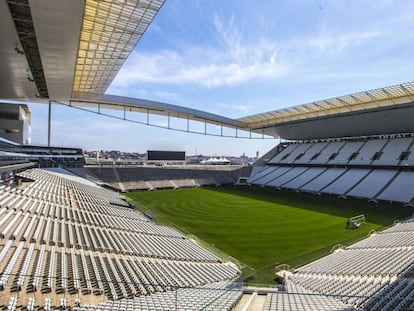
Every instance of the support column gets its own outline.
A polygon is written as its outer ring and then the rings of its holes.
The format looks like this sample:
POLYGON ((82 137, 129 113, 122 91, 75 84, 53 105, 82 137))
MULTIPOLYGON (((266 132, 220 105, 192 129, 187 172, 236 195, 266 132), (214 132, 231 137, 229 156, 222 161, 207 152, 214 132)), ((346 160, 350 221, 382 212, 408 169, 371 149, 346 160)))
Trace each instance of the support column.
POLYGON ((51 143, 51 114, 52 104, 51 100, 49 100, 48 115, 48 147, 50 147, 51 143))

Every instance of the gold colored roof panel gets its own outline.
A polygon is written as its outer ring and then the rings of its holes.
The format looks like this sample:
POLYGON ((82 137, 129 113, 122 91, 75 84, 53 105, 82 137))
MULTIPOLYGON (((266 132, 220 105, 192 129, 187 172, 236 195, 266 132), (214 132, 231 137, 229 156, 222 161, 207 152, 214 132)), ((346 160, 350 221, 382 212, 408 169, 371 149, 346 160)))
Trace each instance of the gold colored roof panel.
POLYGON ((300 120, 309 118, 326 116, 334 114, 358 111, 369 109, 402 104, 414 101, 414 82, 407 82, 407 83, 371 90, 338 97, 309 103, 245 117, 238 119, 238 121, 245 123, 249 128, 254 129, 263 126, 274 125, 296 120, 300 120))
POLYGON ((80 39, 76 66, 72 92, 78 92, 76 91, 99 93, 104 93, 133 49, 156 15, 163 4, 165 0, 116 0, 112 1, 98 0, 86 0, 80 39))

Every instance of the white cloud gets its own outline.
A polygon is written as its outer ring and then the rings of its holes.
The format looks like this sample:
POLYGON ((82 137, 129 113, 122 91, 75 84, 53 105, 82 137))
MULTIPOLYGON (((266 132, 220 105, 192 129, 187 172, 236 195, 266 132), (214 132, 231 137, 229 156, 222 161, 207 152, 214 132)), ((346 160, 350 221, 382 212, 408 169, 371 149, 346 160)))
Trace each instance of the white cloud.
MULTIPOLYGON (((386 33, 375 31, 369 31, 365 32, 351 32, 339 34, 324 34, 314 37, 308 39, 303 42, 304 45, 311 48, 316 48, 323 52, 323 53, 336 54, 343 52, 347 48, 363 45, 369 41, 386 35, 386 33)), ((300 42, 298 45, 302 45, 300 42)))
POLYGON ((230 86, 256 80, 277 78, 284 75, 289 70, 288 66, 277 61, 278 48, 275 44, 265 40, 259 40, 259 42, 244 42, 242 37, 235 25, 235 17, 231 17, 228 22, 224 22, 218 16, 214 16, 214 23, 219 46, 208 48, 196 46, 184 46, 179 50, 162 50, 148 53, 144 52, 133 52, 112 84, 113 88, 124 88, 141 83, 171 84, 172 85, 193 84, 205 87, 230 86))
MULTIPOLYGON (((133 52, 111 86, 120 93, 133 86, 145 84, 176 85, 194 85, 209 88, 240 85, 253 82, 270 81, 282 78, 297 70, 314 55, 321 57, 338 54, 351 47, 359 46, 385 35, 384 33, 375 31, 335 33, 335 31, 322 31, 316 35, 279 42, 258 36, 255 38, 254 42, 248 42, 242 35, 240 31, 243 27, 237 24, 236 18, 232 14, 226 21, 214 14, 213 21, 216 32, 216 45, 207 48, 193 45, 187 45, 175 50, 163 50, 148 52, 133 52)), ((166 100, 170 100, 172 96, 163 96, 166 100)), ((157 97, 161 94, 153 94, 157 97)), ((310 63, 308 67, 312 67, 310 63)))
POLYGON ((242 103, 228 102, 217 102, 215 103, 214 104, 214 109, 213 113, 219 114, 219 115, 224 113, 225 111, 225 115, 229 117, 238 117, 241 115, 246 115, 251 113, 253 106, 242 103))
POLYGON ((166 100, 170 101, 172 100, 176 101, 180 99, 181 97, 178 93, 166 91, 164 91, 158 90, 154 92, 157 99, 160 100, 166 100))
MULTIPOLYGON (((206 87, 216 87, 222 85, 233 85, 247 82, 252 80, 279 77, 288 71, 287 67, 282 64, 277 63, 273 54, 258 57, 254 59, 242 62, 238 62, 234 59, 229 58, 225 51, 219 51, 215 50, 210 53, 200 50, 192 50, 179 54, 174 51, 167 51, 165 50, 157 53, 133 53, 114 81, 112 86, 116 88, 127 87, 141 83, 148 83, 169 84, 173 85, 182 84, 194 84, 206 87), (197 57, 200 61, 194 61, 197 57)), ((249 47, 245 47, 243 53, 249 54, 249 47)))

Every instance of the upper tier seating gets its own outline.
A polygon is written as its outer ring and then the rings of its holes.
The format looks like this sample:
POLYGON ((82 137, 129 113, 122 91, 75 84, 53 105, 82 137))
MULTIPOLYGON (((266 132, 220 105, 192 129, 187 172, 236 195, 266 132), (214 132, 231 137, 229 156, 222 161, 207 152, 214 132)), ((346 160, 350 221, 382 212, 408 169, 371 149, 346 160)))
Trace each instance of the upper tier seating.
POLYGON ((325 164, 342 165, 367 165, 390 166, 405 166, 414 165, 414 154, 410 151, 414 150, 414 138, 408 137, 406 138, 378 138, 372 139, 324 142, 294 143, 290 144, 284 149, 267 162, 270 164, 302 164, 321 165, 325 164))
POLYGON ((364 143, 360 141, 357 141, 353 142, 346 142, 336 154, 334 154, 330 155, 330 160, 327 162, 330 164, 346 164, 348 163, 350 158, 355 154, 357 154, 363 145, 364 143))
POLYGON ((306 152, 300 157, 293 162, 296 164, 304 164, 308 163, 312 160, 317 158, 320 154, 323 149, 329 144, 327 143, 314 143, 316 144, 312 144, 310 148, 306 150, 306 152))
POLYGON ((375 162, 376 165, 396 165, 401 161, 400 157, 403 152, 409 149, 413 142, 413 138, 397 138, 393 139, 390 139, 383 149, 381 157, 377 160, 375 162))
POLYGON ((358 151, 358 155, 357 153, 354 158, 349 160, 348 164, 353 165, 367 165, 371 164, 374 160, 374 156, 377 152, 381 152, 383 147, 388 141, 389 140, 381 139, 372 139, 374 140, 370 140, 366 141, 358 151))
POLYGON ((254 167, 247 183, 252 184, 280 188, 284 188, 310 192, 333 194, 353 197, 404 203, 414 205, 414 188, 408 185, 414 184, 414 137, 391 137, 389 138, 377 138, 358 140, 348 140, 328 142, 314 142, 282 144, 273 150, 282 150, 266 163, 262 161, 260 167, 254 167))
POLYGON ((316 158, 310 161, 311 164, 325 164, 329 161, 333 154, 339 153, 339 151, 343 146, 346 142, 331 142, 324 148, 316 158))

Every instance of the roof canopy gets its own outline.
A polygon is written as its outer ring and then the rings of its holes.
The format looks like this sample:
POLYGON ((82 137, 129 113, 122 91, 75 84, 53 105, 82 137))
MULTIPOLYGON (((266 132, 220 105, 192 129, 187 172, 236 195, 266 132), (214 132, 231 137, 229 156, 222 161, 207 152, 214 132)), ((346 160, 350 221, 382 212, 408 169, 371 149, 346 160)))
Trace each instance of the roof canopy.
POLYGON ((163 0, 6 0, 0 2, 0 28, 2 32, 0 39, 0 98, 38 100, 40 98, 58 100, 71 97, 73 91, 83 91, 103 94, 106 90, 125 61, 140 39, 165 1, 163 0))
POLYGON ((104 93, 137 43, 140 39, 150 24, 165 0, 124 0, 120 1, 86 0, 77 55, 77 60, 73 85, 73 91, 79 91, 99 93, 104 93))
POLYGON ((98 105, 107 109, 124 110, 128 108, 137 112, 143 112, 199 121, 231 128, 240 130, 289 139, 304 139, 324 137, 332 137, 399 132, 403 131, 414 132, 414 122, 403 121, 412 110, 414 99, 414 82, 407 83, 366 91, 245 117, 236 120, 218 115, 193 109, 146 100, 103 94, 162 6, 165 0, 0 0, 0 28, 2 32, 0 39, 0 99, 25 101, 46 103, 50 100, 71 105, 91 106, 98 105), (375 118, 386 120, 381 124, 375 123, 375 118))
POLYGON ((277 136, 287 139, 308 139, 319 138, 384 134, 406 132, 414 132, 414 124, 406 116, 413 116, 412 108, 414 101, 414 82, 406 83, 347 95, 277 110, 245 117, 237 119, 254 132, 259 130, 268 135, 277 136), (380 124, 379 120, 384 120, 380 124))
POLYGON ((237 119, 246 124, 251 128, 262 128, 271 125, 278 125, 289 122, 320 117, 326 117, 332 115, 365 111, 367 110, 404 104, 409 103, 414 101, 414 82, 407 83, 381 88, 323 100, 263 113, 253 115, 237 119))

